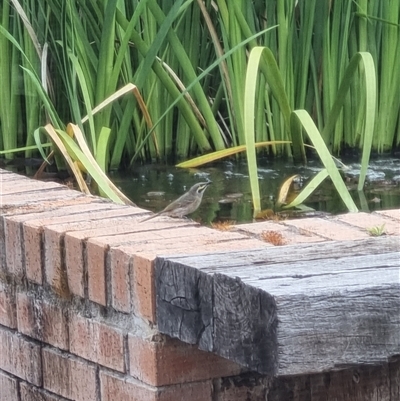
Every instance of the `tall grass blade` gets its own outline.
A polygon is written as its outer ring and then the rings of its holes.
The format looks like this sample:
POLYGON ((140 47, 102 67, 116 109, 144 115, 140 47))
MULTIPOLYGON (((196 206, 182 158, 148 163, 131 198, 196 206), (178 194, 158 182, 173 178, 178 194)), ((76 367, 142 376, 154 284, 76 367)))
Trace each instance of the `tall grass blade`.
POLYGON ((283 209, 287 209, 296 207, 300 205, 309 198, 309 197, 318 187, 329 175, 329 174, 326 168, 324 168, 312 178, 292 202, 282 207, 283 209))
POLYGON ((246 145, 246 152, 251 189, 253 202, 254 216, 258 214, 261 210, 260 194, 259 187, 257 165, 255 142, 255 132, 254 128, 255 118, 255 107, 256 87, 258 75, 259 65, 263 52, 266 49, 262 47, 254 47, 250 53, 246 75, 245 83, 244 102, 244 134, 246 145))
MULTIPOLYGON (((246 145, 241 145, 233 147, 214 152, 201 156, 182 162, 176 165, 176 167, 183 168, 193 168, 201 166, 207 163, 213 162, 243 152, 245 152, 247 148, 246 145)), ((290 141, 267 141, 263 142, 255 143, 255 148, 262 148, 266 147, 286 144, 290 144, 290 141)))
POLYGON ((75 155, 70 148, 68 149, 64 142, 60 139, 61 131, 57 129, 57 132, 51 124, 47 124, 44 129, 50 137, 53 142, 61 153, 68 165, 77 182, 80 189, 84 194, 90 195, 90 190, 89 190, 83 177, 81 171, 76 162, 78 158, 73 159, 74 156, 71 157, 71 155, 75 155))
MULTIPOLYGON (((291 119, 298 119, 310 139, 318 154, 321 161, 324 165, 336 189, 342 200, 350 212, 357 212, 358 210, 342 178, 323 139, 315 124, 308 113, 304 110, 295 110, 291 115, 291 119)), ((295 123, 291 126, 297 126, 295 123)))
POLYGON ((76 161, 82 163, 86 170, 96 182, 99 187, 101 194, 119 203, 134 205, 113 183, 112 183, 98 164, 91 153, 88 147, 81 131, 77 125, 71 123, 68 124, 66 134, 62 131, 58 132, 69 152, 71 152, 74 156, 76 161), (79 145, 79 148, 71 138, 75 137, 79 145))
POLYGON ((366 99, 364 127, 363 132, 363 149, 362 154, 360 175, 358 185, 358 190, 361 191, 364 186, 371 153, 373 140, 375 129, 376 101, 377 96, 376 91, 376 76, 374 62, 370 53, 362 52, 360 56, 363 62, 364 69, 363 73, 365 80, 366 99))

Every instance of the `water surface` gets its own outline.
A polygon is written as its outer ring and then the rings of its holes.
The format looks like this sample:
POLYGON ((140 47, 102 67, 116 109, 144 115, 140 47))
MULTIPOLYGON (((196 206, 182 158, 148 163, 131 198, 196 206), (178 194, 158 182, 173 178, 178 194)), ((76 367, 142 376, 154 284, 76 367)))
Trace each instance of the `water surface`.
MULTIPOLYGON (((195 169, 182 169, 171 166, 159 165, 136 166, 133 172, 111 173, 110 177, 123 192, 139 206, 155 212, 162 210, 166 205, 184 193, 196 182, 211 180, 212 183, 205 192, 202 204, 198 210, 189 217, 205 224, 217 221, 231 220, 240 223, 253 221, 253 212, 249 179, 245 161, 232 162, 225 161, 195 169)), ((365 190, 360 195, 356 190, 360 165, 356 162, 343 160, 348 169, 343 172, 343 176, 357 206, 361 210, 368 212, 378 210, 400 208, 400 158, 386 157, 370 161, 365 190)), ((310 161, 307 166, 294 166, 291 161, 276 160, 272 161, 260 160, 258 170, 262 209, 274 209, 274 204, 281 185, 286 179, 295 174, 300 176, 295 185, 295 191, 299 191, 322 168, 319 162, 310 161)), ((304 204, 319 213, 338 214, 348 212, 328 178, 304 204)))

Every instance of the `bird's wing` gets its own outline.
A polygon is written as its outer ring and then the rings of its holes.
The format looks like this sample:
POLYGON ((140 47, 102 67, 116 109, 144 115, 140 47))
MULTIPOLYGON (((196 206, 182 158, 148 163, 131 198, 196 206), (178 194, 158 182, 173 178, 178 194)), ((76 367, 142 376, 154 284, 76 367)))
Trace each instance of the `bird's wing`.
POLYGON ((168 212, 175 209, 186 205, 187 203, 184 198, 183 195, 176 200, 172 202, 163 209, 160 213, 160 214, 168 212))

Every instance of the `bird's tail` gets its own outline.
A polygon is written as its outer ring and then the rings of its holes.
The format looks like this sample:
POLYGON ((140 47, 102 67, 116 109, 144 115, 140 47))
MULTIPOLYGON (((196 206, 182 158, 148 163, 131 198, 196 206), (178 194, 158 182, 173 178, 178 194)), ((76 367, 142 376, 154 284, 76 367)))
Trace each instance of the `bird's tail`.
POLYGON ((142 223, 146 221, 150 220, 160 215, 157 213, 152 215, 148 217, 146 217, 146 218, 139 221, 138 223, 142 223))

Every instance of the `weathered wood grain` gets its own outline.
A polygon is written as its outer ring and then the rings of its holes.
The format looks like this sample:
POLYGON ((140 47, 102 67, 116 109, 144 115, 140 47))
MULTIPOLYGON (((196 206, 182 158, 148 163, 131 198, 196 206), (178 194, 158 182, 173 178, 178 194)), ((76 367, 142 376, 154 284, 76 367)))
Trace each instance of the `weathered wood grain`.
POLYGON ((399 278, 400 258, 398 238, 387 237, 355 242, 332 242, 319 244, 270 248, 250 252, 159 258, 156 263, 157 321, 160 331, 237 362, 261 373, 280 375, 306 374, 354 364, 383 362, 393 355, 400 354, 400 289, 399 278))
POLYGON ((345 370, 325 372, 311 375, 290 376, 280 377, 273 379, 267 391, 266 397, 261 399, 271 401, 326 401, 330 400, 341 401, 389 401, 400 400, 400 358, 387 363, 383 363, 379 365, 366 365, 353 367, 345 370))

